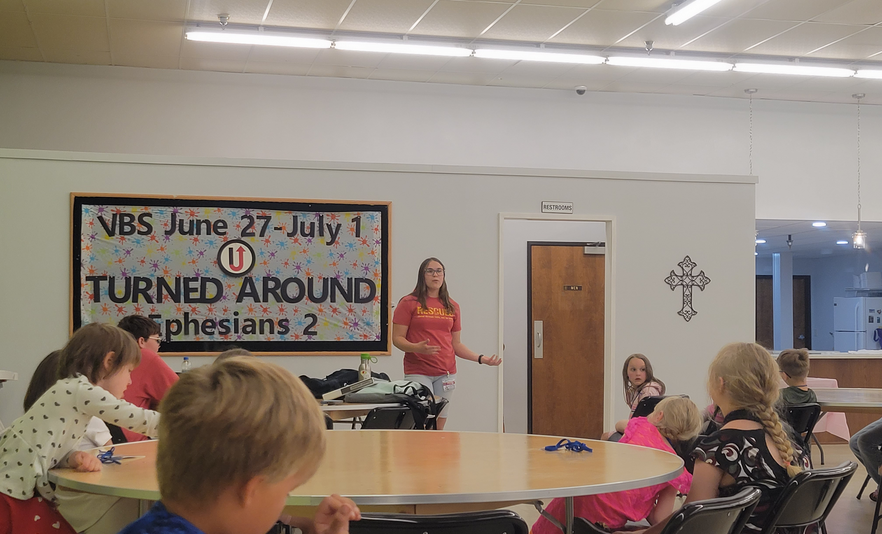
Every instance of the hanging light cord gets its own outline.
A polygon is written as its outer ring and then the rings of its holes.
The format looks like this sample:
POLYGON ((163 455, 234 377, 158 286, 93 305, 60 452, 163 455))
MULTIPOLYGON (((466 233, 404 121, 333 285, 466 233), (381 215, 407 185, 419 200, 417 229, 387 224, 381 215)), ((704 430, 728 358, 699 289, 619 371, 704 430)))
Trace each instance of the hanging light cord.
POLYGON ((858 232, 861 232, 861 98, 858 96, 857 101, 857 199, 858 221, 858 232))

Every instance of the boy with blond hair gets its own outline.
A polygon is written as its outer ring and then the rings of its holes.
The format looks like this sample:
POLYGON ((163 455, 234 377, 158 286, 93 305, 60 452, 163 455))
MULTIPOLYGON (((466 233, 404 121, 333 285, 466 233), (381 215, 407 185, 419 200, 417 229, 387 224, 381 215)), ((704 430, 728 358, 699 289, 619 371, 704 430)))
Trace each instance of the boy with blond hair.
POLYGON ((789 387, 781 389, 781 399, 785 405, 809 403, 817 403, 816 393, 807 386, 807 382, 810 366, 808 349, 787 349, 782 351, 777 358, 777 362, 782 378, 789 387))
MULTIPOLYGON (((315 473, 325 450, 324 420, 318 404, 303 383, 284 368, 250 357, 236 357, 208 366, 204 366, 184 374, 162 400, 156 466, 162 499, 144 516, 124 529, 120 534, 265 534, 279 518, 289 492, 306 481, 315 473)), ((348 521, 360 519, 360 511, 351 500, 333 494, 320 504, 314 520, 282 517, 308 534, 343 534, 348 532, 348 521)))

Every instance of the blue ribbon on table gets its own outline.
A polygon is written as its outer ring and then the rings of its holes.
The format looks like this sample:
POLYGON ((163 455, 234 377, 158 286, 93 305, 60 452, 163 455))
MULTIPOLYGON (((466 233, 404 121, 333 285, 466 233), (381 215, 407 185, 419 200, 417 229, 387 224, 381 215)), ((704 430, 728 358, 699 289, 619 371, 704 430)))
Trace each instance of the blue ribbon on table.
POLYGON ((593 450, 584 443, 577 440, 572 441, 565 438, 559 441, 556 445, 550 445, 545 447, 545 451, 556 451, 562 448, 575 452, 583 452, 581 451, 593 452, 593 450))

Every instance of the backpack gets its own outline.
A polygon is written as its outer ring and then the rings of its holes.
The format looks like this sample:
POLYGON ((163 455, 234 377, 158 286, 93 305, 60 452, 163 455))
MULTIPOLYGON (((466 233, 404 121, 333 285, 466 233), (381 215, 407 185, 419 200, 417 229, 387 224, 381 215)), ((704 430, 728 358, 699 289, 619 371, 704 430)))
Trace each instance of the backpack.
POLYGON ((438 408, 431 390, 425 386, 417 382, 405 380, 379 381, 358 391, 347 394, 343 400, 348 403, 397 403, 402 404, 409 408, 413 414, 417 429, 425 429, 430 416, 436 417, 438 413, 438 408))

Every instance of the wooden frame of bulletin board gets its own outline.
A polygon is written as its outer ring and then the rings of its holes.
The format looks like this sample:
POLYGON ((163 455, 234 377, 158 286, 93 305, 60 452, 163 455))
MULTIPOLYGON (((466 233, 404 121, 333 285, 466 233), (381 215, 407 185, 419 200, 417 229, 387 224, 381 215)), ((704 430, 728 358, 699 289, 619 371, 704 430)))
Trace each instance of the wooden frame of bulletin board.
POLYGON ((154 196, 71 193, 71 331, 91 322, 116 323, 125 315, 146 315, 161 324, 163 354, 200 355, 240 347, 264 355, 390 354, 390 202, 379 202, 207 197, 154 196))

